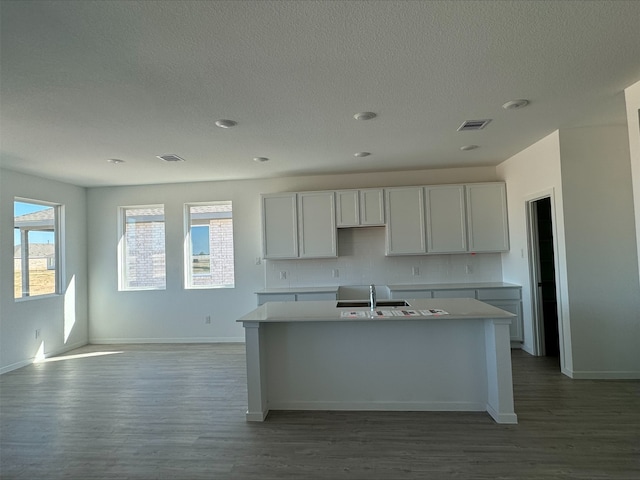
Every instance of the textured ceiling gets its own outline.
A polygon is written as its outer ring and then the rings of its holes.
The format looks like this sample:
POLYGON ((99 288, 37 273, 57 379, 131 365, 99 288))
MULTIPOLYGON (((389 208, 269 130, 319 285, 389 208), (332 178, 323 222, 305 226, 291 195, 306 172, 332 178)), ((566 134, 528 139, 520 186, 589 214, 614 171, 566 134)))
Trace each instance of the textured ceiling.
POLYGON ((589 123, 625 123, 622 90, 640 79, 640 2, 636 1, 441 1, 96 1, 0 1, 1 31, 0 58, 1 166, 85 186, 122 185, 272 177, 290 175, 495 165, 557 129, 589 123), (482 132, 456 132, 463 120, 494 119, 482 132), (532 101, 526 109, 506 111, 500 105, 518 97, 532 101), (172 153, 187 159, 185 163, 165 163, 154 156, 172 153), (375 120, 355 121, 352 114, 365 110, 379 113, 375 120), (237 127, 225 130, 213 125, 218 118, 237 120, 237 127), (481 146, 474 151, 459 151, 467 143, 481 146), (373 152, 368 158, 354 158, 358 151, 373 152), (269 163, 253 162, 255 156, 270 157, 269 163), (118 166, 106 162, 111 157, 126 161, 118 166))

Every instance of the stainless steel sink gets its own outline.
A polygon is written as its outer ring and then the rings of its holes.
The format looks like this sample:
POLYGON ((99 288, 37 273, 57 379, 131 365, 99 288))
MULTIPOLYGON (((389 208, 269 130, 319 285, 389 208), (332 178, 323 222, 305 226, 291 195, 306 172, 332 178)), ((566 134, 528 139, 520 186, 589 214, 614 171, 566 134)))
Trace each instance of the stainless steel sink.
MULTIPOLYGON (((370 307, 370 302, 365 300, 349 300, 345 301, 338 301, 336 307, 339 308, 345 308, 370 307)), ((376 307, 400 307, 409 306, 411 305, 404 300, 380 300, 376 302, 376 307)))

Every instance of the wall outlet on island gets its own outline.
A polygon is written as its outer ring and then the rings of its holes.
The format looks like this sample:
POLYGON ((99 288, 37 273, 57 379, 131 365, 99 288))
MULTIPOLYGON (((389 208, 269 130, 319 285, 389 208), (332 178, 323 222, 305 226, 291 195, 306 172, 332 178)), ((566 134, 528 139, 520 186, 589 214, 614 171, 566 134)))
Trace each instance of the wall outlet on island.
POLYGON ((283 280, 287 278, 287 272, 285 271, 280 271, 280 279, 283 280))
POLYGON ((205 318, 204 323, 207 324, 211 324, 211 316, 209 315, 208 314, 205 318))

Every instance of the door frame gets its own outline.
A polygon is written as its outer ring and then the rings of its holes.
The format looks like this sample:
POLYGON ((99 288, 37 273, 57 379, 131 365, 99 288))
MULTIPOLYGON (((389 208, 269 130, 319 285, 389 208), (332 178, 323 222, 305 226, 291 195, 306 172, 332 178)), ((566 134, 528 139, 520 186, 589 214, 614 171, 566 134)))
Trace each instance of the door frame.
POLYGON ((533 340, 533 354, 537 356, 544 355, 544 322, 542 318, 542 301, 538 285, 540 280, 539 276, 538 245, 537 232, 536 201, 549 198, 551 203, 551 211, 554 257, 555 281, 557 308, 559 344, 561 371, 565 370, 565 336, 561 305, 562 301, 559 277, 559 270, 557 223, 555 195, 554 187, 529 196, 525 198, 527 239, 528 243, 528 262, 530 281, 530 288, 533 340))

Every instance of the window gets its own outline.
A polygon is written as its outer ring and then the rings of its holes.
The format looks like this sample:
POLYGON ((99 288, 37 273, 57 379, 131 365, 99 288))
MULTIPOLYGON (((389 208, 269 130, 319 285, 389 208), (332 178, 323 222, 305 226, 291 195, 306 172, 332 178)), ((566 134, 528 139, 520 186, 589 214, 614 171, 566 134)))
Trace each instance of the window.
POLYGON ((59 256, 60 239, 59 224, 61 205, 15 198, 14 203, 14 298, 18 299, 59 293, 60 289, 59 256))
POLYGON ((231 201, 187 204, 185 210, 186 221, 185 262, 185 284, 187 289, 234 287, 234 260, 233 237, 232 202, 231 201))
POLYGON ((164 205, 153 205, 152 206, 120 207, 120 232, 119 267, 120 271, 119 290, 139 290, 166 289, 165 229, 164 205))

